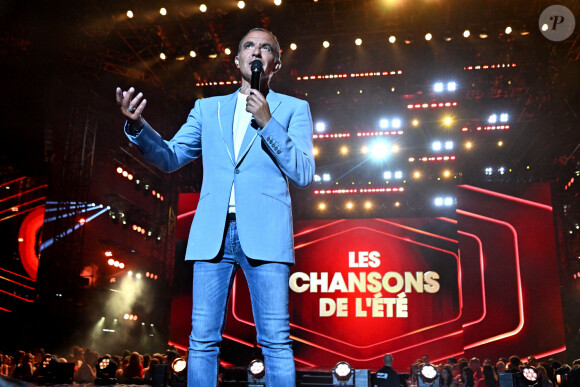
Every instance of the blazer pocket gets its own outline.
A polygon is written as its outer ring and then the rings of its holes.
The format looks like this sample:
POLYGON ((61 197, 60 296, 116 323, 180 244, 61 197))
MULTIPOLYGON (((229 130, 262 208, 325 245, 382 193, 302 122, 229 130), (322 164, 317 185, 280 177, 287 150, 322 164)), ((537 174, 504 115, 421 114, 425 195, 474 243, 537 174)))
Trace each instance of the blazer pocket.
POLYGON ((262 192, 262 195, 266 196, 265 197, 273 199, 280 203, 284 204, 286 207, 291 208, 291 206, 290 199, 286 200, 286 201, 278 197, 267 194, 262 192))
POLYGON ((198 202, 207 197, 210 193, 211 192, 207 192, 202 195, 200 197, 198 201, 198 202))

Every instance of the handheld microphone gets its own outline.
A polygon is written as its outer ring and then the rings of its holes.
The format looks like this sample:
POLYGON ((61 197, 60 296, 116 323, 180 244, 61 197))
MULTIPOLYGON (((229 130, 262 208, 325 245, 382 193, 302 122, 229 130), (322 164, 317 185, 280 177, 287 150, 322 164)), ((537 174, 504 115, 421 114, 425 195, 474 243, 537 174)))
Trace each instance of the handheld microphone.
POLYGON ((261 74, 263 70, 262 63, 261 61, 256 59, 251 64, 251 88, 260 91, 260 82, 261 74))

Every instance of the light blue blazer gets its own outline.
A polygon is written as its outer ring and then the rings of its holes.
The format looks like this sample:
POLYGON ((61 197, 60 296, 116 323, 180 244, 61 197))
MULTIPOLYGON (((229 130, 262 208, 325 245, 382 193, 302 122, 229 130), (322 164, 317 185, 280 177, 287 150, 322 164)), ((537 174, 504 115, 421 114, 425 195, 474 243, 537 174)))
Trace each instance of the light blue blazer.
POLYGON ((270 90, 266 98, 269 105, 272 118, 264 128, 256 130, 249 124, 236 161, 233 140, 233 122, 237 93, 197 100, 185 123, 171 140, 166 141, 147 124, 137 136, 127 135, 130 140, 139 146, 146 160, 166 172, 172 172, 201 155, 203 164, 203 179, 199 202, 190 232, 185 260, 209 260, 217 256, 221 247, 232 184, 235 184, 236 219, 241 246, 245 254, 252 259, 276 262, 293 263, 294 259, 292 217, 288 181, 298 187, 305 187, 310 184, 314 176, 315 164, 312 149, 312 120, 308 102, 274 92, 270 90))

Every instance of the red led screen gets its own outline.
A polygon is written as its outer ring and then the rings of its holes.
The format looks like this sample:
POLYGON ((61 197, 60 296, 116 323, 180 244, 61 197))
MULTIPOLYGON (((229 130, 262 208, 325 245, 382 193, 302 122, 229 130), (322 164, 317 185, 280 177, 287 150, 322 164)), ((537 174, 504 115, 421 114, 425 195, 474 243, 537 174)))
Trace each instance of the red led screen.
MULTIPOLYGON (((351 219, 295 221, 296 263, 292 269, 290 281, 290 308, 292 335, 297 366, 333 367, 338 360, 346 360, 355 367, 376 369, 382 365, 382 357, 387 351, 395 355, 397 368, 404 369, 423 354, 428 354, 433 362, 452 356, 474 356, 495 358, 514 354, 544 356, 565 350, 552 212, 548 184, 501 187, 502 191, 466 186, 457 187, 457 219, 444 218, 351 219)), ((222 350, 224 361, 237 365, 235 353, 249 353, 256 343, 248 289, 240 272, 234 284, 222 350)), ((191 302, 189 294, 179 294, 173 299, 171 341, 187 348, 191 302)), ((194 213, 191 206, 195 198, 183 196, 180 205, 179 230, 187 229, 194 213)))

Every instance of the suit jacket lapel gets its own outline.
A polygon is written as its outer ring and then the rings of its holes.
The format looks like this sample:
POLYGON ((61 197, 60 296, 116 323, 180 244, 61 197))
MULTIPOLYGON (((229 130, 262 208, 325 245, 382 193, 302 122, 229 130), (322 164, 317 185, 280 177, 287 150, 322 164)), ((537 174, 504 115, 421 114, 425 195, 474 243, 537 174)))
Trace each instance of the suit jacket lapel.
MULTIPOLYGON (((237 165, 241 162, 253 143, 257 136, 257 124, 255 129, 252 125, 253 118, 247 129, 240 148, 240 153, 238 154, 238 158, 235 164, 237 165)), ((280 104, 281 102, 277 94, 271 90, 267 93, 266 99, 268 103, 272 117, 274 112, 280 104)))
POLYGON ((225 96, 219 104, 219 109, 218 114, 220 130, 231 161, 235 165, 235 156, 233 140, 233 121, 238 92, 236 91, 235 93, 225 96))

